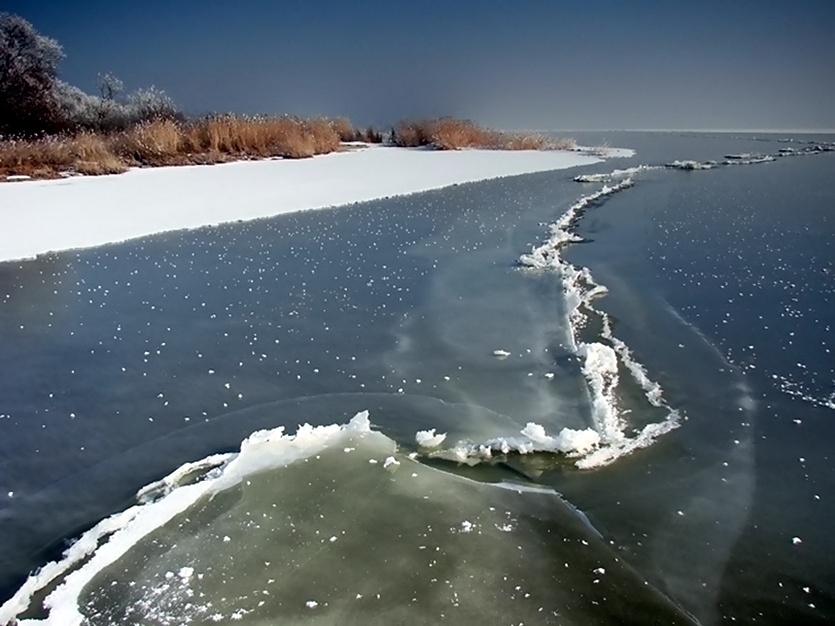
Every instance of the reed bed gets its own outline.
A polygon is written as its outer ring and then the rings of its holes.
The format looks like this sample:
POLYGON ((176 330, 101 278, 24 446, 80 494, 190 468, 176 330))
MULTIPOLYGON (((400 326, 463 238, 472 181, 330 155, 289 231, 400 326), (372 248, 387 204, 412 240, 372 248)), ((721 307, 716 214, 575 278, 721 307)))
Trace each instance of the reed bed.
MULTIPOLYGON (((302 118, 286 116, 243 116, 230 114, 209 116, 195 121, 181 121, 169 118, 144 121, 122 131, 105 133, 86 130, 73 135, 54 135, 31 139, 0 139, 0 179, 12 176, 47 178, 76 174, 96 175, 120 173, 131 167, 221 163, 236 160, 280 157, 292 159, 305 158, 338 150, 343 141, 382 142, 382 134, 373 128, 357 129, 345 118, 302 118)), ((575 145, 571 139, 558 140, 535 134, 506 133, 487 129, 467 120, 437 118, 428 120, 402 121, 391 131, 391 143, 401 146, 429 146, 443 150, 474 148, 521 150, 572 149, 575 145)))
POLYGON ((393 144, 406 147, 427 146, 442 150, 452 150, 470 148, 504 150, 570 150, 577 147, 573 139, 558 139, 539 134, 514 133, 498 131, 482 127, 470 121, 447 117, 420 120, 402 120, 393 130, 393 144))
POLYGON ((34 178, 49 178, 71 173, 92 174, 120 173, 130 167, 215 163, 234 160, 279 157, 297 159, 339 150, 341 138, 335 123, 325 118, 259 117, 220 115, 189 122, 162 119, 140 123, 124 131, 105 134, 86 131, 73 135, 46 136, 41 138, 0 140, 0 176, 30 176, 34 178))

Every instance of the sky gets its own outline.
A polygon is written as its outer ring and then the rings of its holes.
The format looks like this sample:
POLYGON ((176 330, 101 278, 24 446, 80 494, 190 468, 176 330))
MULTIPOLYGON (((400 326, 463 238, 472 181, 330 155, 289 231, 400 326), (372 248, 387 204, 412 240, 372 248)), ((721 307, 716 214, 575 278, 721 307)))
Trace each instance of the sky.
POLYGON ((686 2, 667 0, 506 0, 402 0, 336 1, 196 0, 90 1, 0 0, 0 9, 27 18, 40 33, 58 39, 67 55, 60 68, 61 79, 96 94, 96 74, 109 71, 123 80, 127 91, 153 85, 166 91, 184 111, 193 114, 216 112, 347 116, 357 125, 373 124, 384 127, 406 117, 457 116, 502 129, 835 129, 835 0, 751 0, 686 2))

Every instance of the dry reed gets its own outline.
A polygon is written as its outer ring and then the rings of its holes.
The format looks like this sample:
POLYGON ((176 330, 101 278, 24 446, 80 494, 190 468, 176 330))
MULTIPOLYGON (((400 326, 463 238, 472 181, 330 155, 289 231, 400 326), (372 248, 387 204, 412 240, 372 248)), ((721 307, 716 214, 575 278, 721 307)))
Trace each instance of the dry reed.
POLYGON ((538 134, 529 134, 502 132, 484 128, 468 120, 445 117, 425 120, 403 120, 394 129, 394 143, 402 147, 429 146, 442 150, 452 150, 466 148, 472 148, 506 150, 570 150, 576 146, 572 139, 554 139, 538 134))
POLYGON ((121 173, 127 169, 126 165, 113 153, 104 137, 90 132, 84 132, 72 137, 53 136, 29 140, 8 140, 0 141, 0 175, 7 176, 16 175, 29 176, 35 178, 50 178, 66 173, 101 174, 121 173))
POLYGON ((26 175, 36 178, 48 178, 68 173, 99 174, 121 172, 132 166, 152 166, 213 163, 239 159, 279 157, 288 158, 303 158, 338 150, 340 145, 339 124, 324 118, 305 119, 292 117, 254 117, 221 115, 186 123, 165 119, 143 122, 119 133, 103 134, 85 132, 72 136, 52 136, 31 140, 0 140, 0 176, 26 175))
MULTIPOLYGON (((0 139, 0 177, 18 175, 47 178, 70 174, 103 174, 124 172, 128 167, 215 163, 239 159, 282 158, 305 158, 338 150, 341 141, 381 142, 382 135, 372 127, 362 130, 355 129, 346 118, 315 118, 307 119, 285 116, 260 117, 256 116, 217 115, 190 122, 162 119, 143 122, 121 132, 104 134, 87 131, 71 136, 51 136, 29 140, 0 139)), ((451 118, 439 118, 429 120, 401 121, 394 131, 394 142, 401 146, 431 146, 438 149, 482 148, 518 150, 568 149, 574 148, 573 140, 554 140, 543 136, 499 132, 481 127, 470 121, 451 118)))

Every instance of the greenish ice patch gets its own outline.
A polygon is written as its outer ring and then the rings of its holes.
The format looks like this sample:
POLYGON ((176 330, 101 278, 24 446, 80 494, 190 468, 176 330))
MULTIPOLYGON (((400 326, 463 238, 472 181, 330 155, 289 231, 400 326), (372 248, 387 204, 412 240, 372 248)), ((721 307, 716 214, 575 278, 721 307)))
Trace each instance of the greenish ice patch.
POLYGON ((296 454, 290 462, 244 474, 223 488, 210 490, 190 506, 133 544, 121 557, 97 573, 84 588, 78 603, 86 624, 351 624, 521 623, 689 623, 691 619, 619 559, 582 516, 549 489, 521 484, 485 484, 427 466, 397 451, 395 442, 378 432, 344 429, 324 447, 296 454))

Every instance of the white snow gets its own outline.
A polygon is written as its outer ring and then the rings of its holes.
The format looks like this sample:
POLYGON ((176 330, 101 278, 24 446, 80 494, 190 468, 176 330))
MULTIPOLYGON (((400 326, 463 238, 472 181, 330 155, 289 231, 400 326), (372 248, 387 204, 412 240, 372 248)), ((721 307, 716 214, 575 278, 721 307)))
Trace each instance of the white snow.
POLYGON ((270 160, 237 162, 208 166, 192 166, 136 169, 117 175, 0 184, 0 261, 30 258, 47 252, 92 247, 162 232, 265 217, 303 210, 331 207, 492 178, 566 168, 594 163, 600 158, 567 151, 502 151, 480 150, 439 151, 376 146, 352 151, 334 153, 301 160, 270 160))
POLYGON ((436 429, 418 431, 415 438, 418 445, 424 448, 431 448, 436 447, 442 444, 446 438, 446 433, 440 433, 436 434, 436 429))
POLYGON ((396 469, 401 463, 393 456, 389 456, 384 460, 383 467, 385 469, 391 468, 396 469))

